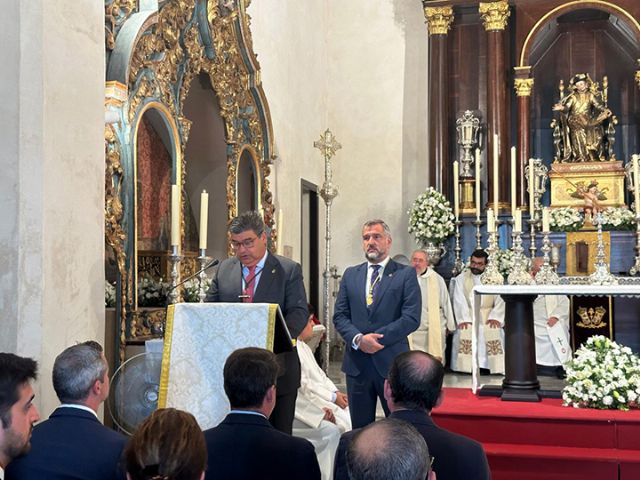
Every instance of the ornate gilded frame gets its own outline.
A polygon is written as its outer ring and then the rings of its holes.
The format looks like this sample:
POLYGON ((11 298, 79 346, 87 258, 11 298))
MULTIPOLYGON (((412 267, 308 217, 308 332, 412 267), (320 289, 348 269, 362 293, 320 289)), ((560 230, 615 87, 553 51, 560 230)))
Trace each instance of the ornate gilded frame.
MULTIPOLYGON (((273 137, 269 108, 261 84, 259 64, 253 51, 249 15, 245 12, 251 0, 171 0, 155 2, 139 2, 135 0, 105 0, 105 44, 107 52, 107 82, 105 108, 116 121, 109 122, 105 130, 106 185, 105 214, 107 243, 113 248, 118 263, 117 302, 119 358, 123 359, 126 340, 136 336, 136 276, 137 272, 136 219, 136 138, 138 125, 144 113, 151 108, 157 109, 166 123, 174 146, 172 154, 174 179, 182 185, 184 210, 186 161, 183 154, 188 140, 191 123, 183 114, 183 106, 194 78, 202 72, 208 74, 219 104, 225 127, 227 154, 226 208, 228 220, 237 214, 237 164, 244 149, 249 149, 257 162, 256 169, 257 196, 268 228, 275 244, 274 211, 269 181, 273 137), (114 87, 125 94, 119 103, 112 100, 114 87)), ((184 219, 181 233, 184 240, 184 219)))

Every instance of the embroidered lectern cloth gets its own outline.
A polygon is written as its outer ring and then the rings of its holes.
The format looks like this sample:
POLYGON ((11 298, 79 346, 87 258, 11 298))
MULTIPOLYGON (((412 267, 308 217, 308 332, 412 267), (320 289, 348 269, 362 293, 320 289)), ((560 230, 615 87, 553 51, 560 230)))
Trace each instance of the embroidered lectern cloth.
POLYGON ((202 429, 211 428, 221 422, 229 411, 229 404, 223 388, 223 367, 228 356, 236 349, 250 346, 265 348, 273 351, 274 336, 278 304, 216 303, 184 303, 168 306, 159 395, 159 408, 171 407, 187 411, 194 415, 202 429))

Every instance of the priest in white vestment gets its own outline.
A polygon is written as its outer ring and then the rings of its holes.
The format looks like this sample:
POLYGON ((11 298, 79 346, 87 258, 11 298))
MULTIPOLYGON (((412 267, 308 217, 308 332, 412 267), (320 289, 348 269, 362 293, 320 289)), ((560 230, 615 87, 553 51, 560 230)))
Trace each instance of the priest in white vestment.
POLYGON ((335 453, 342 433, 351 429, 351 422, 348 407, 347 395, 339 390, 318 365, 313 352, 305 342, 313 336, 314 321, 310 317, 307 325, 298 338, 297 350, 301 366, 301 384, 298 390, 293 427, 293 435, 305 438, 311 442, 314 446, 320 467, 323 480, 328 480, 332 478, 335 453))
MULTIPOLYGON (((451 369, 455 371, 466 372, 471 372, 472 366, 472 353, 473 287, 481 284, 480 278, 486 267, 488 260, 488 254, 483 250, 476 250, 471 254, 470 267, 451 280, 453 296, 453 308, 457 327, 454 333, 452 344, 451 369)), ((478 341, 478 364, 481 369, 488 369, 493 374, 504 374, 504 303, 496 301, 496 295, 482 295, 481 299, 478 341)))
POLYGON ((410 348, 414 350, 420 350, 431 354, 444 364, 446 343, 446 336, 448 332, 453 332, 456 328, 448 290, 444 279, 430 267, 427 254, 424 250, 417 250, 412 253, 411 264, 417 273, 422 299, 422 307, 420 325, 416 331, 409 335, 410 348))

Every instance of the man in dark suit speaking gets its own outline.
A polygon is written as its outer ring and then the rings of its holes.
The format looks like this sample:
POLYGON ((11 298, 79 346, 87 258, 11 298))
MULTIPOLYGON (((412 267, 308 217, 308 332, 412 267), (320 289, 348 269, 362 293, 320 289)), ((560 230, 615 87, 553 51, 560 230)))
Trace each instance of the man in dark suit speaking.
POLYGON ((337 330, 346 342, 342 369, 346 376, 351 418, 353 428, 363 427, 375 420, 376 402, 378 397, 387 416, 389 412, 384 396, 383 385, 393 358, 399 353, 409 350, 407 336, 419 327, 421 312, 421 296, 415 271, 392 260, 388 256, 392 241, 389 227, 381 220, 371 220, 364 224, 362 230, 363 248, 367 262, 347 269, 344 274, 336 302, 333 320, 337 330))
MULTIPOLYGON (((213 275, 212 283, 206 298, 206 302, 238 302, 279 304, 292 339, 297 338, 307 324, 308 318, 307 302, 300 265, 287 258, 271 254, 267 250, 267 238, 264 221, 258 212, 248 211, 232 219, 229 228, 231 244, 236 256, 223 261, 213 275)), ((300 364, 295 347, 291 351, 278 354, 277 358, 281 371, 276 383, 277 399, 275 408, 270 418, 272 425, 280 431, 291 434, 297 393, 300 382, 300 364)))

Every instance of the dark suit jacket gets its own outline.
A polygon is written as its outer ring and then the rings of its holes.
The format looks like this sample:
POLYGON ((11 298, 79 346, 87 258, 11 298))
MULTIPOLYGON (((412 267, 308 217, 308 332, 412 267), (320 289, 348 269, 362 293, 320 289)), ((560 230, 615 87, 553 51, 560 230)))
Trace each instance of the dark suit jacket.
POLYGON ((238 414, 230 413, 218 426, 204 432, 208 455, 208 464, 206 479, 225 480, 243 480, 252 479, 271 480, 296 480, 319 480, 321 475, 313 445, 307 440, 285 434, 272 427, 268 420, 261 416, 249 414, 238 414))
POLYGON ((396 355, 409 349, 407 336, 419 327, 421 312, 421 294, 415 271, 390 259, 385 268, 375 303, 367 309, 365 293, 368 263, 364 263, 347 269, 344 274, 336 302, 333 320, 336 328, 346 343, 342 369, 347 375, 356 376, 365 369, 364 362, 371 358, 378 372, 382 377, 386 377, 390 366, 396 355), (368 354, 352 349, 353 338, 359 333, 365 334, 374 332, 385 335, 378 341, 386 347, 374 354, 368 354))
MULTIPOLYGON (((292 339, 297 338, 308 322, 308 309, 301 268, 299 264, 289 259, 268 253, 253 299, 253 303, 275 303, 279 304, 292 339)), ((215 272, 205 302, 241 302, 240 296, 242 292, 242 265, 236 257, 232 257, 223 261, 215 272)), ((300 363, 295 349, 291 352, 287 352, 276 355, 282 370, 277 382, 278 395, 297 391, 300 384, 300 363)))
MULTIPOLYGON (((414 426, 423 436, 428 446, 430 456, 434 457, 433 469, 436 474, 438 480, 489 480, 491 476, 486 456, 481 444, 471 439, 440 428, 434 423, 430 415, 422 410, 401 410, 391 413, 390 417, 406 421, 414 426)), ((334 480, 347 480, 346 451, 351 440, 356 431, 354 430, 342 435, 336 454, 334 468, 334 480)))
POLYGON ((34 428, 31 441, 31 449, 28 454, 11 462, 6 471, 6 480, 67 480, 71 479, 102 480, 113 480, 125 477, 118 468, 120 458, 127 439, 124 436, 103 426, 93 414, 79 409, 63 407, 55 410, 47 420, 39 424, 34 428))

